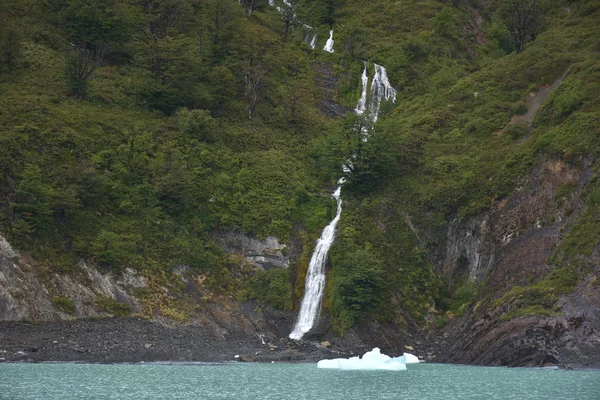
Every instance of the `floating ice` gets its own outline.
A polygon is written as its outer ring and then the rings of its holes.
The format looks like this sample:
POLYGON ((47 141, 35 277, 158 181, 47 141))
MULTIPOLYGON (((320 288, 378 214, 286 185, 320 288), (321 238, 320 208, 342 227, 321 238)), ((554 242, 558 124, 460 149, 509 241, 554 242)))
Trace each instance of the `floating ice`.
POLYGON ((393 358, 381 353, 379 348, 374 348, 373 350, 364 354, 362 358, 357 357, 332 359, 333 360, 322 360, 318 362, 317 367, 325 369, 358 370, 390 370, 397 371, 406 370, 407 359, 404 355, 399 357, 393 358))
POLYGON ((421 362, 417 357, 409 353, 403 353, 403 358, 404 356, 406 360, 406 364, 417 364, 421 362))

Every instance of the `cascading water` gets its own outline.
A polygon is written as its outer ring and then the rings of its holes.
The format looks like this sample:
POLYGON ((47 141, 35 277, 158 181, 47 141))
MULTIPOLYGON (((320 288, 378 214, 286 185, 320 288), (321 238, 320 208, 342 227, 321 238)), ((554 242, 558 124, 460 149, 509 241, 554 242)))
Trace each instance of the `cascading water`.
POLYGON ((344 180, 340 180, 336 189, 332 196, 337 202, 337 211, 335 217, 323 231, 312 254, 307 273, 305 284, 305 292, 302 301, 300 310, 296 324, 289 337, 298 340, 313 327, 318 317, 325 286, 325 266, 328 252, 335 238, 336 228, 341 216, 342 209, 341 188, 344 180))
MULTIPOLYGON (((276 8, 277 11, 283 14, 291 15, 292 19, 296 23, 300 24, 301 23, 298 18, 294 7, 292 3, 288 0, 281 0, 281 3, 278 3, 274 0, 269 0, 269 6, 276 8)), ((314 50, 317 44, 317 36, 316 29, 311 26, 306 24, 302 24, 304 31, 304 41, 314 50)), ((239 0, 239 1, 241 5, 241 0, 239 0)))
MULTIPOLYGON (((323 231, 311 256, 305 282, 305 291, 302 301, 298 318, 293 330, 288 336, 292 339, 299 340, 312 329, 318 318, 326 280, 325 268, 328 252, 335 238, 336 228, 341 216, 342 208, 341 189, 346 179, 341 178, 335 191, 332 196, 337 202, 337 209, 336 216, 323 231)), ((385 68, 375 64, 375 75, 372 82, 370 99, 367 103, 368 83, 367 65, 365 61, 363 72, 361 76, 361 97, 355 110, 358 115, 367 114, 373 124, 377 119, 382 99, 396 101, 396 90, 390 85, 385 68)), ((342 170, 346 175, 352 172, 352 157, 342 166, 342 170)), ((363 141, 367 140, 369 127, 362 127, 363 141)))
POLYGON ((371 90, 370 99, 368 107, 370 111, 370 118, 373 124, 377 121, 381 103, 382 100, 391 100, 395 103, 397 92, 391 85, 388 78, 386 69, 384 67, 374 63, 375 73, 371 85, 371 90))
POLYGON ((333 48, 334 43, 333 36, 334 31, 332 30, 330 30, 330 36, 326 43, 326 44, 322 50, 332 53, 336 51, 333 48))
POLYGON ((315 28, 309 25, 305 24, 303 25, 304 33, 304 40, 313 50, 316 48, 317 42, 317 32, 315 28))

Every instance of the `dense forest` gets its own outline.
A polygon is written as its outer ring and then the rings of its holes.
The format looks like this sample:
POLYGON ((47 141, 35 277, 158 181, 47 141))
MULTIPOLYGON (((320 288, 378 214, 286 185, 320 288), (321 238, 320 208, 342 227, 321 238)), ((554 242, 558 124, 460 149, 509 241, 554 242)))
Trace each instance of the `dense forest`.
MULTIPOLYGON (((271 1, 263 0, 0 0, 0 230, 14 245, 54 271, 70 273, 82 258, 115 275, 130 267, 167 284, 175 266, 186 265, 205 277, 212 290, 241 299, 257 299, 275 308, 292 309, 301 297, 308 260, 315 240, 336 211, 330 195, 347 159, 355 160, 342 192, 345 206, 332 251, 325 305, 341 333, 365 319, 441 325, 470 306, 482 285, 466 276, 446 280, 433 266, 441 240, 453 220, 474 216, 510 195, 539 164, 552 159, 593 173, 581 196, 584 207, 553 254, 547 283, 560 276, 562 286, 544 286, 543 296, 559 294, 573 286, 600 238, 600 184, 596 177, 600 147, 600 3, 592 0, 406 0, 402 1, 310 0, 271 1), (213 234, 225 231, 297 243, 302 253, 287 270, 246 271, 217 245, 213 234), (371 72, 375 63, 385 66, 398 97, 386 103, 368 141, 360 140, 360 117, 352 112, 359 98, 363 60, 371 72), (562 83, 530 118, 528 96, 563 78, 562 83), (335 32, 335 53, 320 51, 332 26, 335 32), (331 100, 325 99, 323 79, 337 84, 331 100), (329 100, 339 103, 346 112, 330 113, 322 103, 329 100), (316 50, 305 38, 317 33, 316 50)), ((554 303, 532 301, 524 313, 551 313, 554 303)), ((568 199, 579 187, 567 183, 559 195, 568 199)))

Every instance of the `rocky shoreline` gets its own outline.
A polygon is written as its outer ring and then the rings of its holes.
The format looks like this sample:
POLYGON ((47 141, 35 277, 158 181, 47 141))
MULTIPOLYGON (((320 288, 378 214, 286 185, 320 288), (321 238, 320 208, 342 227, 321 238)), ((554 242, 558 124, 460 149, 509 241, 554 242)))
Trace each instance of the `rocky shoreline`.
POLYGON ((210 331, 194 324, 171 326, 139 318, 101 318, 99 319, 81 319, 69 321, 36 323, 24 322, 0 322, 0 362, 53 362, 118 363, 171 361, 176 362, 222 362, 229 361, 272 362, 314 362, 324 358, 347 357, 353 355, 326 344, 322 346, 319 342, 295 341, 284 338, 271 338, 239 332, 229 332, 218 338, 210 331))
MULTIPOLYGON (((135 317, 76 319, 68 321, 46 322, 41 323, 29 322, 0 321, 0 363, 78 362, 83 363, 193 362, 317 362, 318 360, 359 355, 370 349, 365 343, 352 343, 352 334, 343 338, 326 335, 326 341, 312 340, 297 341, 282 337, 253 334, 242 331, 223 331, 220 336, 196 323, 175 324, 135 317)), ((407 350, 423 357, 423 361, 480 365, 503 365, 496 362, 487 362, 466 357, 468 352, 462 358, 454 354, 457 345, 448 347, 446 353, 441 347, 449 345, 445 340, 430 343, 416 342, 417 349, 409 345, 407 350)), ((515 362, 511 366, 550 366, 569 369, 600 369, 600 358, 591 354, 587 357, 566 357, 572 354, 561 354, 561 361, 545 359, 543 363, 533 362, 533 355, 540 358, 545 352, 533 349, 519 362, 515 362)), ((382 352, 394 356, 402 354, 402 348, 391 349, 382 344, 382 352)), ((493 348, 498 352, 498 346, 503 347, 499 344, 493 348)))

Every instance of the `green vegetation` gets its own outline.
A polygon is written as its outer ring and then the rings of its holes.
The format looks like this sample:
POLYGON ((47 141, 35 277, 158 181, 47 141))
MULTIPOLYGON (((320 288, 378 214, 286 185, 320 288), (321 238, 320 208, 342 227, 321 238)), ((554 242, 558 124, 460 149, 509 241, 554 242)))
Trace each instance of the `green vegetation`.
POLYGON ((317 96, 308 52, 302 46, 299 28, 285 37, 277 11, 257 1, 249 19, 235 0, 201 2, 168 0, 103 2, 88 0, 43 1, 26 0, 3 4, 0 19, 2 26, 2 53, 7 66, 0 73, 2 129, 0 133, 1 187, 2 208, 0 228, 15 245, 53 263, 67 255, 73 264, 82 257, 116 273, 124 267, 146 270, 166 269, 185 263, 203 272, 221 271, 225 259, 209 234, 214 230, 241 230, 263 238, 270 234, 286 240, 298 224, 314 231, 326 224, 328 202, 319 201, 324 181, 315 179, 309 170, 305 151, 313 137, 323 136, 337 124, 316 111, 317 96))
POLYGON ((51 300, 52 305, 58 310, 68 314, 74 314, 75 312, 75 307, 73 301, 69 298, 63 295, 58 296, 54 297, 51 300))
MULTIPOLYGON (((450 292, 445 296, 441 296, 439 303, 440 308, 442 311, 446 311, 446 315, 451 317, 458 316, 462 316, 472 304, 476 297, 478 289, 477 283, 465 278, 464 281, 456 283, 450 292)), ((441 320, 447 319, 444 316, 441 320)))
POLYGON ((555 262, 562 264, 572 262, 576 262, 582 259, 587 261, 585 256, 590 256, 600 242, 600 181, 596 177, 587 187, 583 197, 588 207, 578 217, 574 224, 570 226, 562 244, 555 253, 555 262))
POLYGON ((384 272, 381 261, 376 258, 372 251, 358 248, 343 255, 337 253, 334 259, 334 267, 331 279, 332 294, 331 307, 333 312, 339 319, 340 331, 343 332, 355 325, 366 313, 371 313, 381 317, 387 314, 382 308, 386 299, 384 272))
POLYGON ((242 301, 254 299, 260 302, 265 303, 275 309, 284 310, 288 310, 292 309, 292 288, 288 269, 272 269, 267 271, 260 271, 250 278, 242 281, 240 290, 237 297, 242 301))
POLYGON ((515 286, 501 298, 494 301, 494 306, 501 306, 506 307, 507 311, 501 318, 503 320, 508 320, 514 317, 532 315, 542 315, 551 316, 558 315, 558 311, 555 307, 556 302, 561 295, 570 293, 576 286, 580 276, 577 268, 571 266, 553 270, 548 276, 536 284, 525 287, 515 286))
POLYGON ((115 316, 128 316, 131 312, 129 305, 118 301, 109 297, 103 296, 98 296, 95 303, 95 306, 98 310, 106 312, 115 316))
MULTIPOLYGON (((343 190, 344 210, 332 251, 326 304, 342 332, 364 319, 397 320, 408 317, 420 323, 435 307, 459 316, 473 301, 477 287, 467 282, 448 289, 432 270, 432 261, 451 220, 475 214, 513 192, 520 179, 545 160, 557 160, 579 167, 600 157, 600 45, 600 6, 593 0, 541 1, 416 0, 392 1, 325 0, 295 1, 297 17, 269 6, 267 1, 204 0, 19 0, 0 4, 0 230, 17 247, 57 268, 84 259, 115 274, 128 266, 158 280, 149 297, 152 309, 178 316, 177 305, 158 297, 159 286, 170 280, 175 265, 190 265, 195 273, 206 275, 211 287, 226 294, 239 289, 239 297, 287 310, 300 295, 313 242, 336 209, 328 197, 344 163, 354 156, 353 169, 343 190), (327 78, 340 79, 335 99, 350 109, 357 103, 362 60, 366 60, 371 76, 374 62, 385 66, 398 93, 397 102, 384 104, 377 125, 365 143, 356 130, 360 117, 331 118, 321 112, 323 89, 314 70, 325 67, 327 78), (264 271, 239 283, 212 234, 218 230, 243 232, 263 238, 269 235, 302 244, 302 256, 291 271, 264 271), (531 125, 509 125, 513 116, 526 114, 526 97, 554 82, 568 70, 563 82, 543 103, 531 125), (314 26, 323 42, 332 23, 336 33, 336 54, 310 50, 302 23, 314 26)), ((566 234, 563 247, 556 254, 559 272, 598 247, 598 191, 591 188, 585 196, 588 207, 566 234)), ((503 299, 524 312, 554 311, 552 300, 565 289, 536 286, 503 299)), ((112 313, 130 312, 102 297, 97 306, 112 313)), ((566 199, 578 189, 567 185, 555 196, 566 199)))

